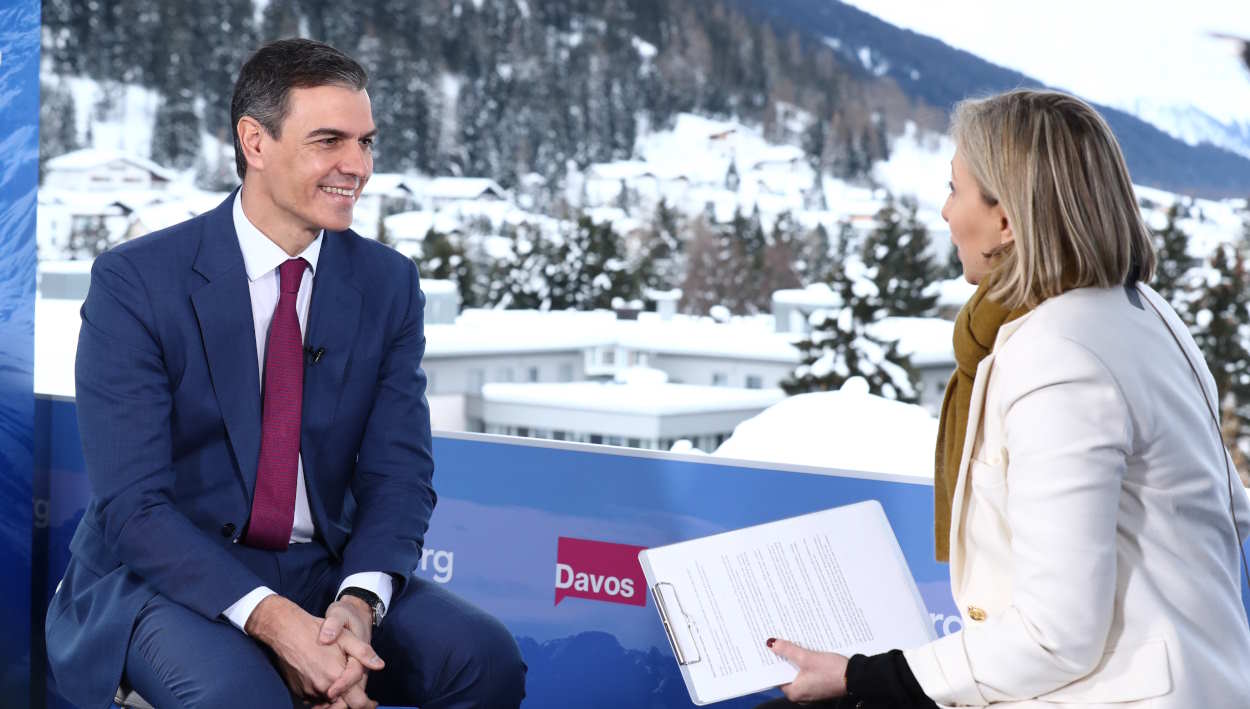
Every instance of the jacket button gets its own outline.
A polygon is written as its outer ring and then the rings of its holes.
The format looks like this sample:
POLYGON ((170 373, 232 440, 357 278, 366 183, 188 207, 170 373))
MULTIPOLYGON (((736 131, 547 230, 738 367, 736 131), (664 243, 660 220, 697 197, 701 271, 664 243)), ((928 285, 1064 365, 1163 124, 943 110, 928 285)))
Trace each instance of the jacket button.
POLYGON ((220 532, 223 537, 228 538, 232 538, 236 531, 236 527, 233 523, 227 522, 221 527, 220 532))
POLYGON ((987 616, 986 611, 979 607, 975 606, 969 606, 967 609, 968 617, 972 620, 978 622, 986 620, 987 616))

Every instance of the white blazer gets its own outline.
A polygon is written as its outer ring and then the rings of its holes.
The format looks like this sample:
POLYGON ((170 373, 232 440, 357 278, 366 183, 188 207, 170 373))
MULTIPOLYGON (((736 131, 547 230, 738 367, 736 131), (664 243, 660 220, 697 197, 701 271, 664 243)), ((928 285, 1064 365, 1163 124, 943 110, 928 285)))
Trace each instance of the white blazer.
MULTIPOLYGON (((965 629, 904 654, 923 690, 939 704, 953 706, 995 704, 1033 708, 1071 706, 1135 709, 1250 707, 1250 627, 1240 596, 1240 556, 1232 519, 1224 449, 1190 366, 1148 299, 1170 320, 1214 401, 1215 383, 1186 328, 1154 290, 1142 285, 1135 305, 1125 288, 1074 290, 1046 301, 1028 315, 1003 326, 975 376, 964 452, 954 492, 950 541, 950 578, 965 629)), ((1231 504, 1236 506, 1242 540, 1250 533, 1250 501, 1234 470, 1231 504)))

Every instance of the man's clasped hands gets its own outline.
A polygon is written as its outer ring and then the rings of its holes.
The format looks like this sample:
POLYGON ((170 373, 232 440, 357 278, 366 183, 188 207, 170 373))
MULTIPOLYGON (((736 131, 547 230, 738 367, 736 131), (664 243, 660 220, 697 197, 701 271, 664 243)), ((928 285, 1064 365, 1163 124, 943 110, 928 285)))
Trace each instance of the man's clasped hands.
POLYGON ((344 596, 327 607, 324 619, 313 616, 288 599, 275 594, 267 597, 258 604, 248 619, 245 630, 250 636, 262 642, 272 650, 282 677, 293 693, 312 704, 315 709, 375 709, 378 705, 365 694, 368 670, 382 670, 384 663, 371 646, 372 612, 367 603, 352 596, 344 596))

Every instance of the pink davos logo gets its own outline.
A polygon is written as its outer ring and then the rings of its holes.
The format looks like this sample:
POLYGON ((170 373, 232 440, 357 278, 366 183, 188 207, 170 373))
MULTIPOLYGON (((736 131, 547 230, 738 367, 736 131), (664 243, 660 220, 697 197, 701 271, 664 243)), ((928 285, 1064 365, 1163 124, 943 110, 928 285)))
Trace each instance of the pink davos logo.
POLYGON ((563 537, 558 537, 555 587, 555 605, 559 604, 566 596, 638 606, 646 606, 645 580, 637 557, 639 552, 648 547, 563 537))

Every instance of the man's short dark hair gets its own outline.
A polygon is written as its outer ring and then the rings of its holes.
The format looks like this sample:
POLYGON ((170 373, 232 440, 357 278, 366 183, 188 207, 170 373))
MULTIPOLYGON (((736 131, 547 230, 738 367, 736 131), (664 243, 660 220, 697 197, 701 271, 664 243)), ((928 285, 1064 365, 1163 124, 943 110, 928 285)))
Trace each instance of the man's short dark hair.
POLYGON ((280 130, 289 110, 289 94, 291 89, 335 85, 363 91, 369 82, 367 72, 359 63, 330 45, 307 39, 283 39, 266 44, 253 53, 240 70, 231 101, 231 128, 233 132, 237 174, 241 180, 245 177, 247 164, 238 135, 238 122, 245 115, 254 118, 273 138, 280 138, 280 130))

